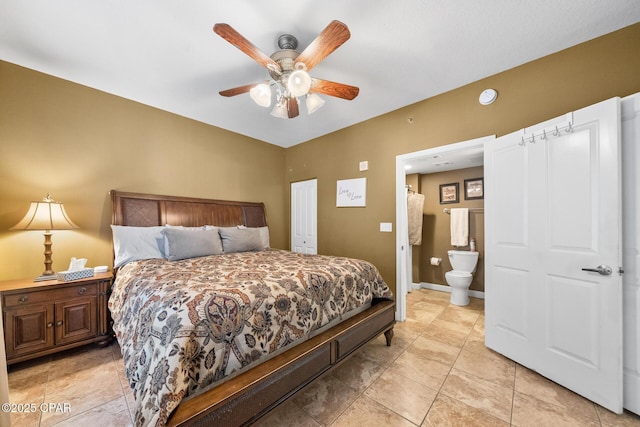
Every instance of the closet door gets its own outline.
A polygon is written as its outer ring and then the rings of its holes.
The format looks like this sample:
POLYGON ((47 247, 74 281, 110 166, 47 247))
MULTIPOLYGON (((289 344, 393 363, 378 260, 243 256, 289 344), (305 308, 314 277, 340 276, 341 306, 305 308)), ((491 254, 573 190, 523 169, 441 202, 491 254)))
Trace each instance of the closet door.
POLYGON ((615 412, 622 412, 622 314, 621 241, 620 122, 619 101, 615 98, 497 139, 495 143, 485 145, 485 201, 486 243, 485 251, 486 345, 491 348, 615 412))
POLYGON ((310 254, 317 254, 317 179, 291 183, 291 251, 296 252, 310 254))

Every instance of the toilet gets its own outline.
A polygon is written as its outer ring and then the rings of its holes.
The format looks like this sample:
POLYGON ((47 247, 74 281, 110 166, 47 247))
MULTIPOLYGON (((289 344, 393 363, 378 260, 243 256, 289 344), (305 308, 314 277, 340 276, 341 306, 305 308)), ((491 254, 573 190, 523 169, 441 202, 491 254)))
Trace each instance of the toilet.
POLYGON ((454 250, 449 250, 448 253, 449 260, 453 270, 445 273, 445 278, 447 283, 451 288, 451 294, 450 303, 460 306, 464 306, 469 304, 469 287, 472 281, 472 275, 476 270, 479 253, 475 252, 454 250))

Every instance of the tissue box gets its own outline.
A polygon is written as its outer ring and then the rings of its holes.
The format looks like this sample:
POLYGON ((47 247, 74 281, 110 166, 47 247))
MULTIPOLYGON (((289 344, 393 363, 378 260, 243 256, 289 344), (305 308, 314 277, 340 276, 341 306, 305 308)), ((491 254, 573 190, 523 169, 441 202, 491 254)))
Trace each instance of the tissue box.
POLYGON ((74 271, 62 271, 57 273, 57 280, 60 281, 66 282, 94 276, 94 270, 91 268, 85 268, 80 270, 74 271))

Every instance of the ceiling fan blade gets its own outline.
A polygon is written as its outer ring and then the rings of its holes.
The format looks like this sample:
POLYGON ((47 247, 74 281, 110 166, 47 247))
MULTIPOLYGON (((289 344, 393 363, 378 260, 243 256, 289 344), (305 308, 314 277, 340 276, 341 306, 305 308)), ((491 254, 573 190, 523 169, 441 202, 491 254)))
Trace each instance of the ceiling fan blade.
POLYGON ((350 38, 350 32, 347 26, 340 21, 334 20, 322 31, 310 45, 306 47, 302 53, 295 59, 295 65, 302 63, 305 65, 307 70, 311 70, 336 49, 350 38))
POLYGON ((359 88, 357 87, 331 81, 313 78, 310 92, 315 92, 348 100, 352 100, 359 95, 359 88))
POLYGON ((231 44, 239 49, 247 55, 268 69, 281 73, 280 67, 277 63, 229 25, 225 23, 218 23, 213 26, 213 31, 231 44))
POLYGON ((297 99, 292 96, 288 98, 287 110, 288 112, 288 117, 291 118, 297 117, 299 114, 299 108, 297 99))
POLYGON ((230 97, 249 92, 253 87, 261 83, 253 83, 255 84, 251 84, 238 87, 225 90, 219 92, 219 94, 226 97, 230 97))

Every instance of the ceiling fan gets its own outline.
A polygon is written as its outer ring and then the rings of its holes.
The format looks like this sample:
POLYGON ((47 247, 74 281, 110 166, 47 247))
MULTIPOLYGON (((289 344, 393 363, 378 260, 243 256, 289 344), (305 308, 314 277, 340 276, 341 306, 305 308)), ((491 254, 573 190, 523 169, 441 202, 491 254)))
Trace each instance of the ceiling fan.
POLYGON ((334 20, 317 36, 315 40, 300 53, 295 50, 298 43, 296 38, 289 34, 283 34, 278 39, 279 50, 269 57, 229 25, 224 23, 216 23, 213 28, 214 32, 249 56, 268 70, 271 79, 265 82, 250 84, 221 91, 220 95, 229 97, 249 92, 252 99, 260 106, 270 107, 272 97, 271 86, 276 88, 276 103, 271 114, 281 118, 293 118, 299 115, 298 98, 305 97, 307 111, 310 115, 325 103, 317 93, 349 100, 355 99, 359 92, 358 87, 311 77, 308 72, 351 37, 348 27, 340 21, 334 20))

